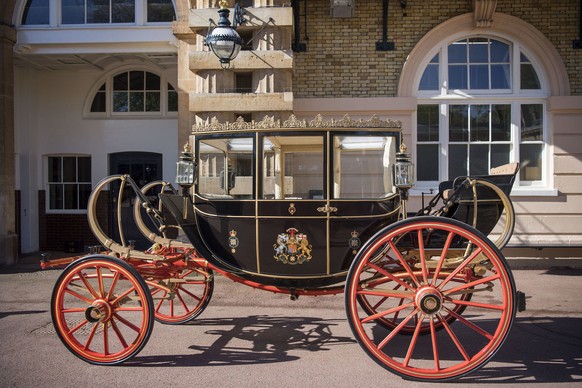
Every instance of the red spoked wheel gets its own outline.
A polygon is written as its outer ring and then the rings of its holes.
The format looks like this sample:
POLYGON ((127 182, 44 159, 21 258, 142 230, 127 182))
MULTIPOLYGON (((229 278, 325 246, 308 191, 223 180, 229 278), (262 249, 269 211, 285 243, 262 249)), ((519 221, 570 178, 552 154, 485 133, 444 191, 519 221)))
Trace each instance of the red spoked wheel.
POLYGON ((111 365, 118 364, 133 357, 145 346, 152 332, 154 320, 154 311, 152 299, 144 280, 130 265, 116 258, 103 255, 85 257, 74 262, 65 269, 57 281, 52 294, 51 311, 54 327, 61 340, 72 353, 87 362, 99 365, 111 365))
POLYGON ((187 268, 175 277, 154 282, 148 282, 154 302, 155 318, 158 322, 165 324, 182 324, 191 321, 200 315, 208 305, 212 297, 214 282, 213 272, 209 269, 195 268, 187 268))
POLYGON ((393 224, 375 235, 361 249, 349 270, 345 292, 345 299, 348 321, 357 340, 370 357, 383 367, 407 379, 426 381, 442 381, 457 378, 481 367, 494 355, 506 339, 515 315, 515 287, 513 278, 505 259, 497 247, 476 229, 455 220, 435 217, 416 217, 393 224), (377 297, 383 302, 372 305, 373 311, 361 306, 362 299, 369 301, 377 297))

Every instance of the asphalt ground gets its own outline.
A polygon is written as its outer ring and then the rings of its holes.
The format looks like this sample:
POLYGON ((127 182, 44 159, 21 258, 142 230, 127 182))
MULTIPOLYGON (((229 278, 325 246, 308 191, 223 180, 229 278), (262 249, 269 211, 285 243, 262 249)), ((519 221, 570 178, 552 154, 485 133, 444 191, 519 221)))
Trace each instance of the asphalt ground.
MULTIPOLYGON (((162 325, 156 322, 152 335, 144 349, 133 359, 120 366, 106 367, 87 364, 70 353, 59 340, 51 323, 50 300, 52 289, 61 270, 42 270, 28 259, 27 263, 0 269, 0 385, 4 387, 77 387, 81 386, 172 387, 208 386, 225 387, 341 387, 371 386, 390 387, 424 387, 430 384, 404 380, 382 368, 369 358, 355 341, 346 319, 343 296, 303 297, 291 302, 289 297, 256 290, 217 276, 212 302, 199 318, 188 324, 177 326, 162 325)), ((582 270, 566 268, 513 270, 518 290, 526 293, 528 310, 518 313, 507 341, 490 362, 472 374, 455 381, 434 385, 464 387, 486 386, 523 387, 582 386, 582 270)))

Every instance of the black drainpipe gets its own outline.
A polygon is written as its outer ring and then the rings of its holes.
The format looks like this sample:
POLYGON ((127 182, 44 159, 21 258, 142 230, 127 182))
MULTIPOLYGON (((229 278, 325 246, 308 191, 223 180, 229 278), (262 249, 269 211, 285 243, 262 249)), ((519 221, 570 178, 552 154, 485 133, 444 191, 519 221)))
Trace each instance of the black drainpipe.
POLYGON ((388 12, 389 0, 383 0, 383 33, 381 41, 376 42, 376 51, 391 51, 395 49, 394 42, 388 42, 388 12))
POLYGON ((578 39, 574 40, 573 41, 573 48, 576 49, 582 49, 582 0, 580 0, 579 3, 579 30, 578 39))
MULTIPOLYGON (((301 43, 301 31, 300 24, 301 20, 300 7, 300 0, 292 0, 293 15, 294 21, 294 42, 292 45, 292 50, 295 52, 302 52, 307 51, 306 43, 301 43)), ((307 3, 308 2, 304 1, 304 9, 305 35, 307 28, 307 3)))

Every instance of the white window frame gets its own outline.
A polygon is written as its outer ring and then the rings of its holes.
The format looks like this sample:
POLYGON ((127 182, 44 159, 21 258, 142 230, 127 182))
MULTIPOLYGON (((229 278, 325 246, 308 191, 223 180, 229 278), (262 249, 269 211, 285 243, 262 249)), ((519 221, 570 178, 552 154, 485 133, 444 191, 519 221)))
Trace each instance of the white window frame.
MULTIPOLYGON (((511 140, 510 161, 519 161, 521 113, 520 104, 543 104, 543 140, 544 146, 542 158, 542 163, 544 167, 541 181, 521 181, 519 174, 516 178, 512 194, 517 195, 557 195, 557 191, 553 187, 553 162, 551 157, 553 150, 550 141, 549 115, 546 100, 550 93, 547 79, 536 59, 528 50, 517 43, 498 36, 469 34, 462 36, 456 36, 451 40, 444 41, 425 55, 423 63, 420 67, 415 88, 418 105, 439 105, 439 181, 419 181, 411 193, 417 195, 437 188, 439 182, 455 178, 448 176, 448 105, 505 104, 511 105, 511 140), (511 86, 509 90, 448 90, 448 45, 455 42, 477 37, 496 40, 509 44, 510 48, 511 62, 510 72, 511 86), (536 72, 540 82, 540 90, 521 90, 520 85, 520 56, 522 52, 528 57, 536 72), (430 91, 419 90, 419 86, 424 70, 433 57, 439 53, 439 89, 430 91)), ((417 114, 413 118, 413 126, 412 146, 416 150, 418 145, 417 136, 417 114)), ((413 155, 417 158, 417 151, 413 155)))
POLYGON ((92 155, 86 154, 48 154, 43 157, 44 162, 44 166, 43 170, 44 172, 45 192, 45 214, 87 214, 87 209, 50 209, 50 188, 51 184, 49 181, 49 158, 54 157, 62 157, 89 158, 91 162, 91 176, 89 182, 70 182, 68 183, 83 184, 89 184, 92 188, 93 168, 93 159, 92 155))
POLYGON ((86 98, 84 109, 84 118, 97 118, 104 119, 109 118, 113 119, 134 118, 144 117, 151 118, 176 118, 178 115, 178 111, 168 111, 168 83, 174 88, 174 92, 178 93, 178 89, 170 82, 165 74, 161 74, 149 68, 135 67, 127 67, 129 68, 118 69, 99 79, 90 90, 86 98), (113 112, 113 81, 114 77, 122 73, 126 73, 132 71, 148 72, 160 77, 160 111, 155 111, 149 112, 145 111, 125 112, 113 112), (105 84, 105 97, 106 112, 92 112, 91 107, 94 99, 103 84, 105 84))

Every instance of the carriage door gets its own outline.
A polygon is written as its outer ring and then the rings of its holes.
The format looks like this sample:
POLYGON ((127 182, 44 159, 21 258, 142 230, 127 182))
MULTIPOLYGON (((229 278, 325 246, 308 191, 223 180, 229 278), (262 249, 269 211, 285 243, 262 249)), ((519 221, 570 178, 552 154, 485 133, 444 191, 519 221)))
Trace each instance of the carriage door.
MULTIPOLYGON (((113 153, 109 155, 110 174, 128 174, 141 187, 150 182, 162 179, 162 155, 157 153, 141 152, 123 152, 121 153, 113 153)), ((135 199, 135 193, 126 185, 126 193, 122 202, 121 215, 122 228, 126 244, 131 240, 135 242, 135 247, 140 250, 145 250, 151 246, 151 242, 142 235, 135 224, 133 214, 133 206, 135 199)), ((117 222, 117 201, 119 190, 119 181, 114 181, 111 188, 111 196, 109 206, 109 210, 110 230, 113 231, 112 236, 119 236, 119 230, 117 222)), ((148 217, 143 216, 144 222, 149 222, 148 217)))
POLYGON ((329 257, 327 247, 327 214, 323 209, 326 204, 326 166, 325 149, 326 139, 322 133, 282 133, 261 135, 259 141, 262 151, 259 175, 262 177, 259 192, 257 225, 258 245, 258 262, 260 272, 266 274, 278 274, 312 276, 329 274, 329 257))

